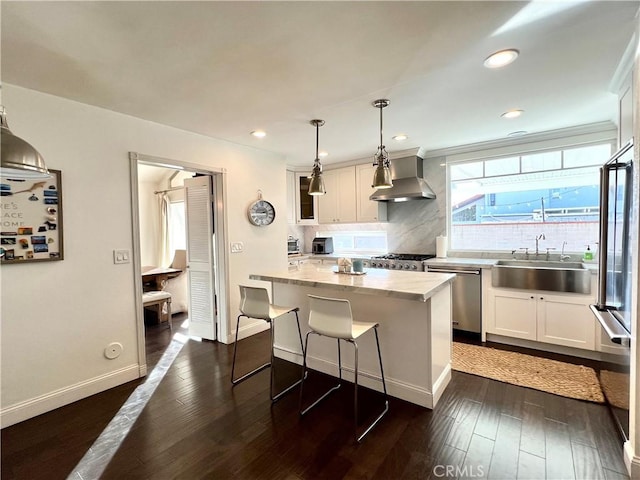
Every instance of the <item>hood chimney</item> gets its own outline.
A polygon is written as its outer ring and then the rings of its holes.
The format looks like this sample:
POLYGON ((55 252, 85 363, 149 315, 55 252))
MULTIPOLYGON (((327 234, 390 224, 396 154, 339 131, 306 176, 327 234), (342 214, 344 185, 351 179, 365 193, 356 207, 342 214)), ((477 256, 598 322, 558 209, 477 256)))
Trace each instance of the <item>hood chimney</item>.
POLYGON ((378 189, 370 196, 370 200, 381 201, 399 202, 420 199, 435 199, 436 195, 423 178, 423 158, 416 156, 408 157, 391 160, 391 171, 393 183, 392 187, 388 189, 378 189))

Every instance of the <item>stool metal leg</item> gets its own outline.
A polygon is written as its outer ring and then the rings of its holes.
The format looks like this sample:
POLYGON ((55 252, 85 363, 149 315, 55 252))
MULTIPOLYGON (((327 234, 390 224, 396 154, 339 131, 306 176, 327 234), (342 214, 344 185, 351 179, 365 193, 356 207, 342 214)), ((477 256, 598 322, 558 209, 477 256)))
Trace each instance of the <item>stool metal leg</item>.
POLYGON ((358 440, 357 432, 358 428, 358 417, 359 419, 358 410, 358 350, 358 346, 356 340, 349 340, 354 346, 354 418, 355 426, 356 440, 358 440))
POLYGON ((306 336, 305 346, 303 358, 303 375, 300 392, 300 407, 299 405, 300 416, 304 415, 332 393, 332 392, 337 390, 341 387, 342 377, 341 357, 340 350, 340 340, 337 338, 338 346, 338 356, 339 376, 340 378, 339 383, 330 389, 306 408, 302 410, 303 390, 304 379, 306 376, 306 359, 308 347, 309 334, 315 334, 321 337, 321 334, 313 331, 309 331, 306 336))
POLYGON ((365 430, 362 434, 358 436, 357 431, 357 345, 354 343, 356 350, 356 366, 355 371, 356 379, 355 388, 356 390, 354 395, 356 404, 356 409, 355 413, 356 419, 356 441, 359 443, 374 427, 388 411, 389 407, 388 397, 387 392, 382 363, 381 354, 377 329, 377 324, 374 328, 380 366, 381 378, 384 394, 384 409, 379 415, 365 430))
MULTIPOLYGON (((246 317, 246 315, 238 315, 237 322, 235 339, 234 348, 234 353, 232 366, 231 379, 232 384, 235 385, 243 381, 257 373, 271 366, 271 362, 266 363, 262 365, 240 377, 236 379, 234 377, 236 359, 238 342, 239 323, 241 317, 246 317)), ((270 328, 272 328, 272 323, 274 322, 270 322, 270 328)))
POLYGON ((338 353, 338 360, 339 374, 339 378, 341 384, 342 378, 342 373, 341 360, 341 356, 340 339, 337 339, 338 353))
MULTIPOLYGON (((280 399, 283 395, 287 393, 298 385, 302 383, 302 380, 298 380, 286 388, 282 391, 275 395, 273 394, 274 390, 274 383, 275 377, 273 365, 274 363, 274 350, 275 328, 275 319, 273 319, 271 323, 271 362, 272 366, 271 370, 270 387, 270 396, 273 403, 280 399)), ((293 312, 295 313, 297 325, 303 357, 304 358, 305 347, 303 346, 301 330, 299 322, 298 311, 296 310, 293 312)), ((303 370, 304 373, 304 367, 303 370)))

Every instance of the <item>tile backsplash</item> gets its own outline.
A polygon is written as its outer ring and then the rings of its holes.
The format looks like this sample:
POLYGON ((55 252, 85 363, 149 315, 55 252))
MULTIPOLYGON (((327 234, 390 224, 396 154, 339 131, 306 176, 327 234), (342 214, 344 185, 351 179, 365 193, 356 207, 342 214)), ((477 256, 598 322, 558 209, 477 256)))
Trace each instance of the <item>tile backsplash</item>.
POLYGON ((301 239, 303 251, 310 251, 312 241, 318 231, 328 232, 335 231, 387 231, 388 251, 398 253, 418 253, 422 254, 435 253, 436 249, 436 236, 446 234, 446 167, 439 165, 445 161, 441 158, 432 158, 424 161, 424 177, 426 181, 436 194, 436 199, 430 199, 412 200, 404 202, 388 202, 388 221, 384 223, 334 224, 327 224, 303 227, 289 224, 289 234, 301 239))

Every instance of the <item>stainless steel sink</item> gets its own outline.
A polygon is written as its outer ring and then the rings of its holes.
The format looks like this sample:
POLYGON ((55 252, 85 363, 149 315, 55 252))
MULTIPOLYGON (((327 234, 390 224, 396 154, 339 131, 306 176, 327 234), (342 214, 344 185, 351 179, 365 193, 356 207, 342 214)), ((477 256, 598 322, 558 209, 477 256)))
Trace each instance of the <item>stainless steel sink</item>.
POLYGON ((492 269, 492 286, 497 287, 564 292, 586 294, 591 294, 591 273, 582 262, 567 262, 536 260, 498 260, 492 269))
POLYGON ((545 268, 568 269, 586 269, 585 265, 580 262, 564 262, 556 261, 534 260, 498 260, 495 265, 502 266, 527 267, 545 268))

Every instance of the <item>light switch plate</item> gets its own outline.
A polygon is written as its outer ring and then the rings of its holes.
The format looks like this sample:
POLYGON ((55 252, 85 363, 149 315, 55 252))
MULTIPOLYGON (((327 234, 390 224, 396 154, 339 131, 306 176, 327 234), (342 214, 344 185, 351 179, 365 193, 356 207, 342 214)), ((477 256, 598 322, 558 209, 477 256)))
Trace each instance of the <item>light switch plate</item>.
POLYGON ((130 251, 127 249, 118 249, 113 251, 113 254, 114 264, 126 264, 130 263, 130 251))
POLYGON ((243 243, 241 242, 232 242, 231 245, 231 253, 239 253, 243 251, 243 243))

